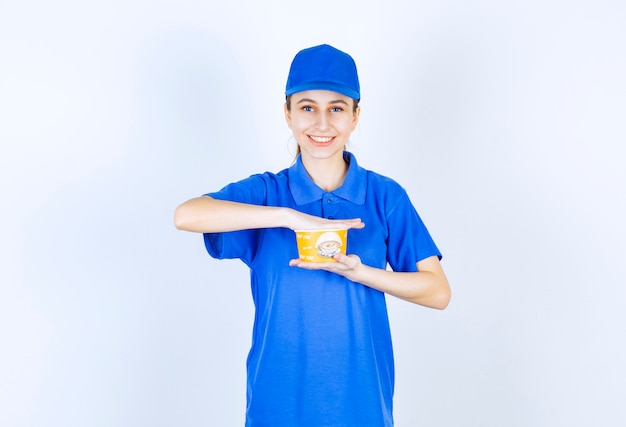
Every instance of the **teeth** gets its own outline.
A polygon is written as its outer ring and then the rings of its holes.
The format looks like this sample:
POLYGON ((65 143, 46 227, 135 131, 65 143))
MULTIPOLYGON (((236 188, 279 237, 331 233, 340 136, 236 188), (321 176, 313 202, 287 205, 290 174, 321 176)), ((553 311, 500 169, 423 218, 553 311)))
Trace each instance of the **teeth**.
POLYGON ((324 137, 314 136, 310 136, 311 139, 316 142, 321 143, 326 143, 332 140, 332 137, 324 137))

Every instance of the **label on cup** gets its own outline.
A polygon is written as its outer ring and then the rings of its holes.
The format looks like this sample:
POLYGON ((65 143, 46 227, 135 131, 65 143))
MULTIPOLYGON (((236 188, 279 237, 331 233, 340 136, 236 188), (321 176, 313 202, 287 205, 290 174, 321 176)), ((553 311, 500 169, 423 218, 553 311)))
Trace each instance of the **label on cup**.
POLYGON ((334 229, 332 230, 297 230, 295 231, 298 248, 299 258, 304 261, 309 262, 335 262, 333 256, 338 253, 346 254, 347 238, 347 229, 334 229))

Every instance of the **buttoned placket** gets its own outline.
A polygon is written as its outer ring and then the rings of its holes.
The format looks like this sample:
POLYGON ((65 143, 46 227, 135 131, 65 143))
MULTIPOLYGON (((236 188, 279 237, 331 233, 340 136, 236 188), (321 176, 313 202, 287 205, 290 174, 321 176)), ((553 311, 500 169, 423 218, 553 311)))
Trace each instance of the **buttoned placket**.
POLYGON ((322 197, 322 214, 324 218, 331 219, 340 218, 339 212, 340 210, 340 206, 339 199, 332 193, 325 193, 322 197))

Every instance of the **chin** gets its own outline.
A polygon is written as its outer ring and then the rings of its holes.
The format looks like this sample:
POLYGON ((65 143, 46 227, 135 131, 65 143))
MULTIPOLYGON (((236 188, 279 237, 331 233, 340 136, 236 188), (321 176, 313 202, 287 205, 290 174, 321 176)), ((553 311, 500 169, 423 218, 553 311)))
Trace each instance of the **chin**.
POLYGON ((333 158, 337 156, 343 157, 344 147, 339 148, 335 147, 311 147, 307 149, 301 149, 301 153, 313 159, 317 159, 322 160, 333 158))

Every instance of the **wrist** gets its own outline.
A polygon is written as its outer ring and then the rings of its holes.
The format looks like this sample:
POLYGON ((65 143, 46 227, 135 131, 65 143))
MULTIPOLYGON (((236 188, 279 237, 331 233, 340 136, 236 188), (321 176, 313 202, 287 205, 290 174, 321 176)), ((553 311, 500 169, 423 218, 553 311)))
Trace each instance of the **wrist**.
POLYGON ((352 268, 348 273, 347 278, 352 281, 358 283, 365 284, 367 283, 368 271, 371 268, 362 263, 359 258, 357 263, 352 268))
POLYGON ((283 207, 278 208, 278 215, 280 226, 284 228, 294 229, 293 215, 295 211, 294 209, 283 207))

